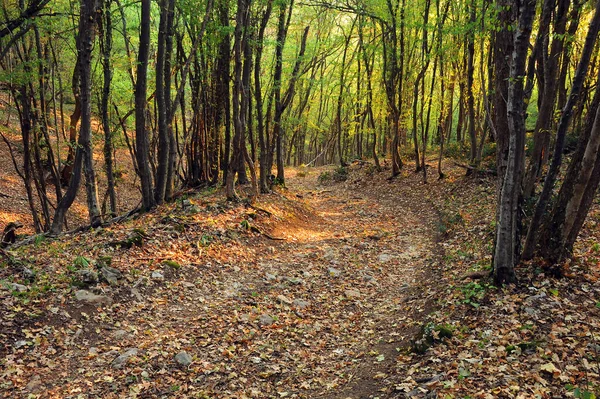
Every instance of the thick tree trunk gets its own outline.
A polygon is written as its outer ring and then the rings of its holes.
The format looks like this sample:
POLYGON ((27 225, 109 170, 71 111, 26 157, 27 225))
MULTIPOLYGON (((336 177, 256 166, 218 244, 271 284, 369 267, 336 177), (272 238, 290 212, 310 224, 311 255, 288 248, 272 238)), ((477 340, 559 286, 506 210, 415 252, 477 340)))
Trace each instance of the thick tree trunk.
POLYGON ((86 180, 86 193, 89 217, 92 227, 100 224, 101 220, 93 162, 93 154, 91 141, 91 62, 94 34, 94 18, 97 8, 96 0, 82 0, 80 8, 79 32, 77 41, 78 47, 78 68, 80 76, 79 80, 80 84, 79 96, 81 107, 81 124, 77 148, 74 159, 72 175, 66 193, 56 207, 51 233, 57 234, 61 232, 67 211, 75 199, 81 180, 81 168, 83 163, 86 180))
POLYGON ((170 87, 165 86, 166 47, 168 18, 169 18, 169 0, 162 0, 159 2, 160 10, 160 19, 158 31, 157 53, 155 70, 156 100, 158 134, 157 170, 155 183, 154 200, 156 204, 162 204, 165 198, 167 182, 167 176, 169 164, 170 143, 168 129, 166 92, 170 91, 170 87))
POLYGON ((493 274, 495 283, 500 285, 514 282, 516 277, 514 268, 518 262, 519 244, 519 204, 524 156, 525 127, 524 88, 523 78, 525 74, 525 67, 529 42, 536 5, 536 0, 525 0, 519 10, 519 16, 514 39, 514 47, 511 59, 510 74, 507 102, 507 109, 509 133, 509 147, 506 171, 498 206, 498 220, 494 253, 493 274))
MULTIPOLYGON (((27 85, 23 84, 17 93, 14 93, 15 103, 18 107, 20 102, 20 110, 19 114, 21 133, 23 144, 23 173, 22 177, 26 190, 28 203, 34 224, 34 228, 38 233, 43 231, 43 227, 40 221, 38 212, 35 205, 34 194, 31 186, 32 182, 32 167, 30 141, 32 126, 31 122, 32 118, 31 102, 30 94, 27 89, 27 85)), ((12 162, 15 162, 14 157, 12 162)))
POLYGON ((498 0, 497 7, 499 11, 498 17, 501 25, 499 31, 495 33, 493 45, 494 73, 494 97, 493 95, 494 118, 493 123, 497 134, 495 138, 496 142, 496 169, 498 174, 497 195, 499 199, 508 160, 509 130, 507 108, 508 89, 509 83, 511 58, 513 50, 513 42, 512 25, 514 21, 513 16, 513 2, 510 0, 498 0))
POLYGON ((136 84, 135 91, 136 143, 136 154, 141 183, 142 195, 142 203, 144 210, 149 210, 156 205, 153 193, 152 174, 150 167, 149 154, 150 149, 146 124, 146 119, 147 101, 146 97, 147 87, 147 73, 149 56, 151 5, 149 0, 141 0, 141 19, 136 84))
POLYGON ((89 217, 91 226, 96 226, 100 225, 102 221, 100 213, 100 208, 98 200, 97 186, 94 167, 91 124, 92 120, 91 104, 92 88, 92 71, 91 66, 95 26, 95 16, 97 9, 97 0, 82 0, 81 11, 87 20, 80 22, 80 37, 79 50, 81 53, 80 69, 81 81, 80 98, 81 102, 81 120, 79 146, 82 148, 85 179, 86 194, 89 217))
POLYGON ((254 77, 254 92, 256 107, 257 129, 257 133, 259 141, 259 148, 260 152, 259 159, 259 184, 261 193, 268 193, 270 189, 269 186, 269 179, 271 172, 269 169, 268 158, 269 147, 268 132, 265 128, 263 112, 263 104, 261 80, 261 67, 262 59, 264 34, 272 9, 272 1, 269 1, 265 10, 263 13, 260 26, 257 40, 257 44, 255 56, 254 77))
MULTIPOLYGON (((239 199, 235 190, 235 176, 238 170, 240 163, 240 157, 243 161, 245 144, 243 139, 245 126, 245 114, 247 110, 247 104, 244 97, 250 93, 244 93, 243 70, 243 66, 242 57, 244 49, 248 25, 250 0, 238 0, 237 4, 236 23, 234 38, 234 75, 233 84, 232 111, 234 127, 234 134, 232 150, 232 156, 229 165, 226 182, 226 196, 229 201, 239 199)), ((247 63, 251 62, 248 58, 247 63)))
MULTIPOLYGON (((164 99, 166 107, 167 119, 167 133, 169 144, 168 160, 164 200, 172 200, 174 188, 178 154, 177 141, 173 127, 174 109, 178 105, 171 99, 171 76, 173 47, 174 25, 174 14, 175 0, 168 0, 165 46, 164 68, 164 99)), ((185 80, 181 83, 185 86, 185 80)))

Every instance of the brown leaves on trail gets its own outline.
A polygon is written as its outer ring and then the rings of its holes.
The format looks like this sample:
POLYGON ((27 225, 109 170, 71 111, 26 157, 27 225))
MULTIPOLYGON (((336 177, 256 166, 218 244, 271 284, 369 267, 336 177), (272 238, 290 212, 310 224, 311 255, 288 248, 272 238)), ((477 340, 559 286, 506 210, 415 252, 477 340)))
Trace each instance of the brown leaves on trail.
POLYGON ((492 398, 568 397, 598 385, 599 326, 598 253, 593 244, 598 237, 594 225, 588 225, 585 238, 578 243, 576 260, 568 267, 575 278, 559 280, 548 279, 533 263, 520 271, 521 286, 499 290, 488 284, 484 272, 490 264, 489 245, 493 230, 493 182, 466 180, 453 170, 447 180, 422 186, 419 176, 407 173, 390 184, 382 173, 367 176, 360 166, 352 166, 346 182, 319 187, 316 172, 288 181, 293 190, 262 197, 257 209, 222 201, 222 193, 201 193, 191 197, 185 208, 180 201, 112 227, 36 243, 10 252, 11 257, 37 273, 32 281, 6 262, 0 269, 0 280, 25 286, 26 292, 0 289, 2 367, 0 371, 0 397, 183 397, 254 398, 463 397, 492 398), (100 274, 106 265, 118 270, 122 276, 110 285, 106 280, 82 286, 82 270, 100 274), (424 326, 430 331, 432 345, 424 348, 424 355, 410 353, 411 342, 424 326), (112 299, 110 303, 76 300, 78 290, 112 299), (143 238, 141 245, 115 245, 138 235, 143 238), (270 240, 264 233, 284 240, 270 240))

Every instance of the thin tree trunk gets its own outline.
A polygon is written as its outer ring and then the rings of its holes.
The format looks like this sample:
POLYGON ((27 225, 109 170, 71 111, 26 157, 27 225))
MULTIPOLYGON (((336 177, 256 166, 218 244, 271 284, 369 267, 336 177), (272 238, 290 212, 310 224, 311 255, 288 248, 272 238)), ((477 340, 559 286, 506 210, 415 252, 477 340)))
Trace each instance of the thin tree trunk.
MULTIPOLYGON (((474 33, 476 18, 475 0, 471 0, 469 8, 469 21, 471 29, 468 35, 467 56, 467 102, 469 122, 468 127, 470 142, 470 161, 472 164, 475 162, 477 154, 477 142, 475 126, 475 119, 474 96, 473 89, 475 70, 474 63, 475 41, 475 31, 474 33)), ((469 172, 473 169, 466 169, 469 172)))
MULTIPOLYGON (((544 88, 534 133, 534 144, 532 154, 527 172, 524 178, 524 185, 523 193, 525 200, 533 195, 536 182, 542 169, 543 162, 549 149, 550 139, 550 130, 552 126, 553 118, 558 90, 559 58, 563 51, 564 36, 566 25, 569 0, 558 0, 558 7, 556 11, 552 44, 549 54, 545 54, 547 45, 542 49, 544 62, 543 63, 544 88)), ((546 0, 544 4, 544 14, 551 14, 554 9, 555 4, 555 0, 546 0)), ((547 16, 548 21, 543 23, 549 24, 550 16, 547 16)), ((550 40, 546 37, 545 44, 550 40)))
POLYGON ((113 168, 113 159, 112 152, 113 148, 112 139, 112 134, 110 125, 108 109, 112 76, 111 54, 112 48, 112 33, 111 0, 105 0, 103 6, 102 19, 99 25, 100 33, 100 43, 102 56, 103 76, 103 88, 101 102, 101 112, 102 124, 104 132, 104 150, 105 170, 107 179, 110 208, 110 213, 112 216, 116 215, 117 209, 113 168))

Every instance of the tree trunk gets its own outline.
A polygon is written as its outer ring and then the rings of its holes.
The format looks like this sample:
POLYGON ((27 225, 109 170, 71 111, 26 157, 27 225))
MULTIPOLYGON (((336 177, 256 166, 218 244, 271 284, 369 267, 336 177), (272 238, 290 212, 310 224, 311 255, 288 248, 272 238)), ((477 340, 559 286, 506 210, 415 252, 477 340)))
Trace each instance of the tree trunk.
MULTIPOLYGON (((235 176, 238 170, 240 163, 239 159, 244 157, 244 147, 243 135, 245 127, 245 114, 248 106, 244 107, 246 93, 244 93, 243 80, 243 65, 242 58, 246 35, 246 30, 248 26, 250 0, 238 0, 237 5, 236 20, 236 24, 234 36, 234 71, 232 107, 233 114, 234 134, 232 149, 232 156, 229 165, 226 182, 226 196, 229 201, 239 199, 235 190, 235 176)), ((250 62, 250 60, 245 61, 250 62)))
POLYGON ((494 73, 494 89, 493 102, 494 114, 493 122, 496 133, 496 167, 498 179, 496 192, 498 201, 499 201, 508 159, 509 136, 509 126, 507 108, 507 104, 511 58, 513 50, 513 40, 512 27, 514 20, 513 2, 510 0, 497 0, 498 17, 500 24, 500 28, 495 34, 493 45, 494 73))
POLYGON ((149 157, 150 148, 146 126, 146 119, 147 101, 146 97, 147 89, 147 73, 149 56, 150 34, 151 5, 149 0, 141 0, 141 16, 139 45, 136 82, 135 90, 136 144, 136 154, 141 183, 142 195, 142 205, 144 210, 149 210, 156 205, 153 193, 152 174, 149 157))
POLYGON ((168 130, 166 92, 170 91, 170 87, 165 87, 165 75, 167 28, 169 13, 169 0, 159 0, 160 12, 160 19, 158 31, 158 35, 157 52, 155 72, 156 96, 155 95, 158 124, 158 140, 157 167, 154 196, 155 203, 159 205, 163 203, 165 196, 169 161, 170 145, 168 130))
POLYGON ((586 38, 581 57, 578 65, 569 97, 561 115, 557 129, 556 140, 552 161, 545 179, 542 191, 536 204, 534 213, 528 231, 522 255, 524 259, 530 259, 534 254, 537 244, 538 236, 538 232, 555 184, 561 164, 567 130, 569 126, 573 113, 573 109, 578 100, 587 72, 593 51, 600 29, 600 0, 598 0, 595 9, 586 38))
POLYGON ((263 112, 263 103, 261 81, 261 67, 263 48, 264 33, 272 11, 272 1, 269 1, 263 13, 258 33, 255 56, 254 77, 254 93, 256 106, 257 130, 260 151, 259 160, 259 181, 260 191, 263 193, 269 193, 269 179, 271 172, 269 168, 268 158, 269 147, 268 132, 265 128, 263 112))
POLYGON ((346 37, 345 35, 340 75, 339 93, 337 99, 336 112, 335 116, 336 130, 338 142, 338 146, 339 162, 341 167, 347 166, 344 157, 344 150, 342 146, 342 109, 345 86, 345 74, 347 66, 346 64, 347 58, 347 54, 355 23, 356 23, 356 17, 352 23, 350 31, 346 37))
POLYGON ((513 283, 516 279, 514 268, 518 262, 519 244, 519 202, 522 176, 524 149, 525 131, 524 88, 523 79, 529 43, 536 6, 536 0, 526 0, 520 5, 518 22, 514 38, 514 47, 511 59, 510 74, 507 102, 507 109, 509 133, 509 147, 507 165, 498 207, 498 220, 494 253, 493 270, 494 282, 499 285, 513 283))
MULTIPOLYGON (((471 0, 469 8, 469 22, 471 27, 468 35, 467 56, 467 102, 469 122, 468 127, 470 142, 470 161, 472 165, 475 162, 477 154, 477 142, 475 126, 475 112, 473 87, 475 70, 474 63, 475 41, 475 32, 474 32, 476 20, 475 0, 471 0)), ((467 169, 468 173, 472 169, 467 169)))
MULTIPOLYGON (((534 133, 534 144, 532 154, 527 172, 524 178, 523 193, 525 200, 533 195, 535 184, 539 176, 549 148, 550 140, 550 131, 553 121, 558 85, 559 60, 563 50, 564 37, 569 0, 558 0, 558 7, 556 11, 552 44, 549 54, 546 53, 548 38, 544 40, 545 45, 542 49, 544 60, 543 65, 544 87, 534 133)), ((544 24, 549 24, 550 16, 554 10, 555 0, 545 0, 542 19, 544 24)), ((544 29, 548 36, 550 35, 549 29, 544 29)))
POLYGON ((78 53, 76 64, 74 68, 72 80, 72 88, 75 104, 74 110, 70 117, 69 128, 69 147, 67 157, 65 161, 64 166, 61 172, 61 183, 64 187, 68 186, 74 169, 75 156, 77 139, 77 126, 81 117, 81 105, 79 96, 80 76, 78 69, 80 62, 78 53))
POLYGON ((111 53, 112 49, 112 35, 111 0, 104 0, 101 22, 99 25, 100 31, 100 44, 102 56, 103 78, 103 88, 100 108, 104 135, 104 151, 105 169, 107 180, 109 201, 110 205, 110 216, 116 216, 117 208, 113 167, 113 158, 112 154, 113 150, 112 137, 108 112, 110 92, 112 76, 111 53))
POLYGON ((67 211, 75 199, 81 180, 81 168, 83 163, 86 177, 86 193, 89 217, 92 227, 100 224, 101 220, 97 194, 97 189, 93 164, 93 155, 91 139, 91 63, 94 34, 94 24, 97 5, 96 0, 82 0, 80 7, 79 34, 77 42, 78 46, 78 68, 80 76, 79 80, 80 84, 81 123, 77 148, 74 159, 71 178, 66 193, 56 207, 51 233, 57 234, 61 232, 67 211))

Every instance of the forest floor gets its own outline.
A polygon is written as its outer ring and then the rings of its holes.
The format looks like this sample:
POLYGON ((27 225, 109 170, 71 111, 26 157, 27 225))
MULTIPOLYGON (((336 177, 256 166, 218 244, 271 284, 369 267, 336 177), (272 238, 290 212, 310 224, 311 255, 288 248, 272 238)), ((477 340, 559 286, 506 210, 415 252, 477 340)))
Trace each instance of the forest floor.
POLYGON ((489 271, 494 209, 494 180, 464 177, 464 170, 448 166, 447 179, 422 185, 420 176, 407 169, 397 179, 387 180, 389 172, 376 173, 370 164, 352 164, 346 176, 331 168, 289 169, 288 188, 261 197, 256 207, 224 201, 222 190, 208 189, 117 225, 51 239, 39 236, 28 245, 9 248, 0 269, 0 369, 0 397, 105 398, 372 398, 436 397, 445 398, 543 398, 584 397, 599 389, 600 313, 598 206, 594 208, 564 280, 546 278, 543 269, 532 264, 519 269, 519 286, 497 289, 483 276, 489 271))
MULTIPOLYGON (((15 116, 13 115, 10 123, 4 123, 6 113, 0 100, 0 132, 11 145, 11 150, 2 139, 0 142, 0 229, 10 222, 18 222, 24 226, 17 231, 22 234, 35 234, 32 217, 29 208, 25 186, 22 179, 14 169, 13 156, 22 174, 23 156, 23 149, 22 138, 19 133, 21 128, 15 125, 15 116)), ((117 214, 122 214, 138 206, 141 202, 141 196, 131 157, 121 135, 119 137, 114 154, 114 168, 117 197, 117 214)), ((104 159, 102 153, 103 140, 100 136, 94 140, 95 146, 94 163, 97 177, 99 200, 104 209, 108 201, 104 159)), ((79 191, 75 201, 67 213, 68 229, 74 229, 87 223, 88 214, 85 195, 84 182, 79 191)), ((61 155, 61 159, 65 158, 68 151, 66 140, 62 139, 58 148, 54 139, 52 143, 56 155, 61 155)), ((55 188, 49 183, 47 190, 47 194, 52 204, 52 211, 56 203, 55 188)), ((102 134, 95 120, 92 127, 96 137, 102 134)), ((32 182, 32 189, 36 191, 32 182)))

